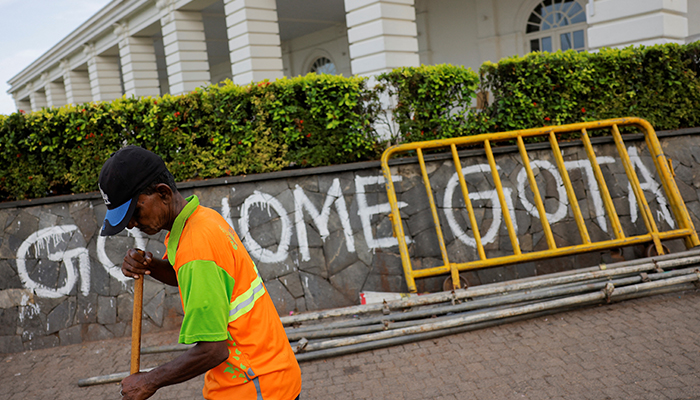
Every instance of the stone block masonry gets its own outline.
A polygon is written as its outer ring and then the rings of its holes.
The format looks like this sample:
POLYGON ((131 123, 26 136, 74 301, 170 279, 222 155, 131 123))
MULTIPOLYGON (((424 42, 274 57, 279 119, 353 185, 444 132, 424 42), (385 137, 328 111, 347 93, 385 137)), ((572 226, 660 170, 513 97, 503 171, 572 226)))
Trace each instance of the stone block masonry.
MULTIPOLYGON (((360 291, 407 291, 397 245, 388 216, 390 210, 379 162, 363 163, 185 183, 179 185, 184 195, 197 194, 202 205, 216 209, 234 228, 255 261, 280 315, 358 304, 360 291)), ((105 239, 98 234, 106 209, 98 193, 0 204, 0 354, 130 335, 133 283, 122 275, 120 267, 125 251, 133 246, 148 250, 160 257, 164 254, 163 235, 145 236, 136 230, 105 239)), ((443 265, 421 172, 415 159, 395 159, 392 173, 414 270, 443 265)), ((474 237, 451 156, 432 155, 427 168, 450 261, 465 262, 478 258, 474 237)), ((462 152, 462 167, 487 257, 512 254, 512 248, 486 158, 475 149, 462 152)), ((546 248, 546 242, 518 150, 506 147, 496 149, 496 160, 521 249, 524 253, 546 248)), ((550 151, 541 145, 530 146, 528 151, 557 246, 581 244, 562 182, 550 151)), ((595 242, 612 238, 610 223, 605 215, 601 195, 583 148, 573 142, 562 144, 562 151, 590 236, 595 242)), ((665 153, 672 161, 677 181, 695 227, 700 226, 700 146, 696 133, 661 135, 665 153)), ((647 232, 613 144, 600 139, 594 148, 627 237, 647 232)), ((470 286, 585 267, 612 261, 608 252, 595 252, 574 257, 463 272, 470 286)), ((677 227, 643 140, 636 136, 625 143, 657 224, 662 231, 677 227)), ((144 333, 178 329, 182 314, 178 290, 147 278, 144 294, 144 333)), ((445 275, 417 280, 419 292, 441 291, 445 275)), ((642 257, 643 246, 624 248, 624 258, 642 257)), ((673 252, 685 249, 681 239, 665 243, 673 252)))

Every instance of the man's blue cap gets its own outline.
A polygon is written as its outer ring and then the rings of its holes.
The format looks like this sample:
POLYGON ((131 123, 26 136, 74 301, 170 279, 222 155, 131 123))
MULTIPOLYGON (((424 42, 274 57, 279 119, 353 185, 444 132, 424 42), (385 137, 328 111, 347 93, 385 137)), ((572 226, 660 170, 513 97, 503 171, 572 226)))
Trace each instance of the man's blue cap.
POLYGON ((127 226, 133 215, 140 193, 153 182, 156 177, 167 170, 166 166, 159 156, 147 150, 137 146, 126 146, 111 155, 109 159, 103 165, 98 181, 99 188, 108 210, 101 231, 101 236, 109 236, 118 234, 127 226))

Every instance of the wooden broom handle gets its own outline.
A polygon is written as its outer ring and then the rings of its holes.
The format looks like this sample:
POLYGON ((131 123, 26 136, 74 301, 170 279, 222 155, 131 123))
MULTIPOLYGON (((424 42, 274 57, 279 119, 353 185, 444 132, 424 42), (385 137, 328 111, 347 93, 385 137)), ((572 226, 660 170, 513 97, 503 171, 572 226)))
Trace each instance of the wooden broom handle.
MULTIPOLYGON (((140 358, 141 338, 143 295, 144 275, 140 275, 137 279, 134 280, 134 295, 132 319, 132 329, 130 374, 134 374, 140 371, 140 358)), ((138 251, 143 254, 143 251, 138 251)))

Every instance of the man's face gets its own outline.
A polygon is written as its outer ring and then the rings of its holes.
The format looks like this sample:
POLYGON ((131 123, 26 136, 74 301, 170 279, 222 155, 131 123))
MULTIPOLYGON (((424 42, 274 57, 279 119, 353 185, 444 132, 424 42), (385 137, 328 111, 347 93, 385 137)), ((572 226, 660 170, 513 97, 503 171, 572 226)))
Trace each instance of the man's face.
POLYGON ((169 213, 170 209, 167 205, 163 198, 158 192, 149 195, 143 194, 139 196, 137 204, 132 217, 127 227, 130 229, 136 227, 141 231, 149 235, 153 235, 169 227, 169 213))

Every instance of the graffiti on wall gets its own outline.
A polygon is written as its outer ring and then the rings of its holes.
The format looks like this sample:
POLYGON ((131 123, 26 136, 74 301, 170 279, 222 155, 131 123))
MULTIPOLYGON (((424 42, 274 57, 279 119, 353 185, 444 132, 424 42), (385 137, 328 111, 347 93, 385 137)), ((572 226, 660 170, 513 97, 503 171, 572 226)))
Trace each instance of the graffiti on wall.
MULTIPOLYGON (((358 208, 356 216, 351 216, 338 178, 333 180, 320 207, 309 198, 302 187, 296 185, 293 191, 293 204, 287 205, 264 191, 256 190, 241 203, 237 223, 233 220, 228 196, 221 199, 221 214, 238 233, 253 258, 260 263, 281 263, 289 258, 292 239, 295 232, 301 261, 307 261, 311 258, 306 222, 312 222, 323 241, 329 236, 329 220, 334 209, 340 223, 347 253, 357 252, 350 218, 358 218, 367 248, 373 250, 395 247, 398 243, 395 237, 376 237, 373 231, 373 217, 390 213, 389 202, 371 204, 368 187, 385 185, 384 176, 358 176, 354 178, 354 195, 358 208), (250 218, 253 212, 266 212, 271 216, 276 215, 281 226, 275 250, 263 247, 251 233, 250 218)), ((85 296, 90 291, 91 259, 87 247, 66 248, 70 236, 79 229, 76 225, 68 224, 41 229, 30 235, 19 247, 16 254, 17 272, 24 287, 40 297, 56 298, 68 295, 79 284, 78 290, 85 296), (65 273, 59 287, 50 287, 32 278, 29 272, 29 263, 44 259, 60 264, 65 273)), ((565 168, 570 171, 580 170, 588 192, 592 217, 603 231, 607 232, 605 212, 599 188, 588 160, 565 161, 565 168)), ((652 194, 658 203, 657 220, 667 222, 673 229, 675 224, 660 186, 653 178, 653 174, 642 161, 635 147, 629 147, 630 158, 638 172, 642 189, 652 194)), ((455 216, 453 199, 459 184, 456 171, 442 190, 442 212, 454 236, 467 246, 476 247, 475 239, 455 216)), ((492 243, 497 237, 502 221, 502 211, 497 192, 492 189, 470 191, 469 198, 491 208, 493 217, 489 226, 481 228, 483 244, 492 243)), ((568 210, 568 201, 562 179, 556 166, 547 160, 533 160, 530 165, 554 179, 558 198, 556 209, 547 211, 547 219, 553 224, 565 218, 568 210)), ((527 175, 523 168, 517 174, 515 188, 504 187, 507 208, 514 216, 516 200, 533 218, 539 218, 536 208, 527 197, 527 175)), ((121 273, 120 264, 109 258, 105 249, 110 239, 99 236, 96 242, 96 257, 100 267, 122 284, 129 281, 121 273)), ((477 164, 462 168, 464 176, 475 174, 491 174, 488 164, 477 164)), ((136 229, 127 233, 134 241, 134 247, 145 248, 147 239, 136 229)), ((638 212, 634 195, 628 195, 632 222, 637 220, 638 212)), ((615 159, 610 157, 598 157, 599 164, 615 164, 615 159)), ((408 206, 410 198, 397 203, 400 209, 408 206)), ((402 176, 394 176, 394 182, 402 182, 402 176)), ((512 220, 517 233, 517 220, 512 220)), ((411 237, 406 236, 407 243, 412 243, 411 237)), ((628 194, 633 192, 628 185, 628 194)), ((235 193, 235 186, 230 189, 235 193)))
MULTIPOLYGON (((80 292, 86 296, 90 291, 91 265, 88 248, 84 247, 78 247, 70 249, 65 249, 66 237, 79 229, 76 225, 69 224, 45 228, 38 231, 29 236, 18 248, 16 261, 18 274, 25 288, 30 290, 40 297, 57 298, 68 295, 74 288, 80 277, 80 292), (28 262, 43 259, 63 264, 67 275, 61 287, 51 288, 31 278, 27 266, 28 262)), ((121 268, 108 257, 105 250, 107 237, 99 236, 96 247, 97 257, 102 267, 113 277, 122 283, 126 283, 129 279, 122 274, 121 268)), ((145 248, 145 240, 138 230, 132 230, 127 233, 135 239, 135 247, 145 248)))

